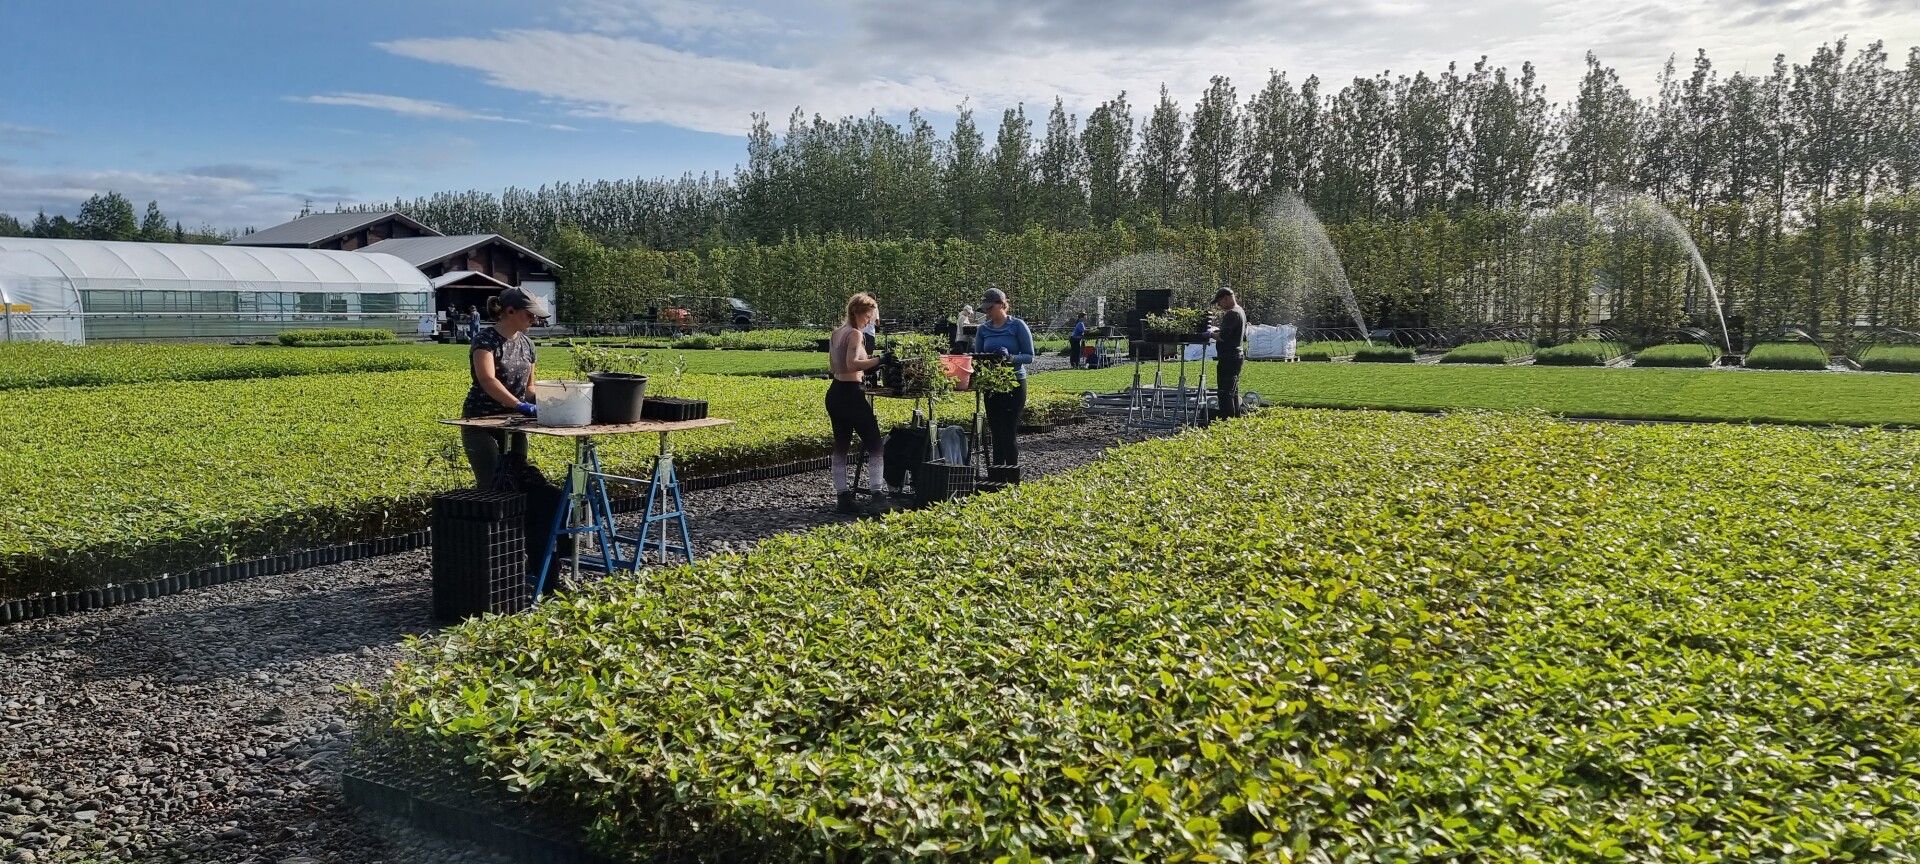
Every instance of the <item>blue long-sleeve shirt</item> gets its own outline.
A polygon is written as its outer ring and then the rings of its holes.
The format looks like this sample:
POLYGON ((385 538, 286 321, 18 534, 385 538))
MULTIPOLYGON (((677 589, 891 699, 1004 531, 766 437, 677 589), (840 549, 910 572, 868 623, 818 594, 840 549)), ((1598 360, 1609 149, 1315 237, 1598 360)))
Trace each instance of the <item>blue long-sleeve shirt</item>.
POLYGON ((1083 339, 1086 331, 1086 326, 1084 321, 1076 321, 1070 338, 1077 339, 1083 339))
POLYGON ((1009 317, 1005 325, 996 327, 991 322, 980 325, 975 337, 975 351, 979 353, 993 353, 1004 347, 1009 353, 1011 362, 1015 364, 1018 378, 1024 382, 1027 376, 1025 365, 1034 362, 1034 349, 1030 329, 1024 321, 1017 317, 1009 317))

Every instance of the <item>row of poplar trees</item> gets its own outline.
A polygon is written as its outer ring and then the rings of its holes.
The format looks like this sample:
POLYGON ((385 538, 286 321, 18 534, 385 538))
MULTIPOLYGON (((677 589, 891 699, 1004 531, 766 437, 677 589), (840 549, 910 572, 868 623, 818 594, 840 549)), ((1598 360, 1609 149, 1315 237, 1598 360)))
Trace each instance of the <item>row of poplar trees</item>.
POLYGON ((609 269, 604 257, 567 276, 574 320, 627 317, 634 296, 695 292, 737 295, 786 320, 826 321, 848 289, 880 290, 893 309, 937 316, 988 284, 1023 290, 1030 316, 1047 319, 1083 279, 1114 257, 1160 250, 1190 257, 1206 285, 1231 283, 1258 298, 1297 269, 1277 265, 1269 215, 1284 196, 1298 196, 1325 222, 1368 318, 1390 325, 1528 324, 1569 334, 1598 319, 1641 330, 1713 320, 1705 282, 1674 235, 1643 214, 1622 216, 1594 206, 1630 193, 1669 211, 1696 241, 1726 309, 1752 341, 1790 324, 1828 337, 1888 326, 1920 330, 1920 48, 1896 61, 1879 42, 1855 49, 1842 40, 1756 74, 1721 75, 1703 51, 1688 66, 1670 61, 1650 95, 1634 95, 1615 71, 1590 54, 1577 92, 1551 101, 1531 65, 1357 78, 1336 89, 1276 72, 1248 94, 1220 76, 1190 105, 1169 95, 1118 94, 1079 118, 1057 99, 1042 118, 1020 105, 1003 111, 989 136, 966 104, 945 136, 916 111, 905 118, 790 116, 783 131, 756 115, 743 164, 729 177, 584 182, 493 192, 445 193, 391 205, 448 231, 500 230, 567 258, 597 247, 633 264, 609 269))

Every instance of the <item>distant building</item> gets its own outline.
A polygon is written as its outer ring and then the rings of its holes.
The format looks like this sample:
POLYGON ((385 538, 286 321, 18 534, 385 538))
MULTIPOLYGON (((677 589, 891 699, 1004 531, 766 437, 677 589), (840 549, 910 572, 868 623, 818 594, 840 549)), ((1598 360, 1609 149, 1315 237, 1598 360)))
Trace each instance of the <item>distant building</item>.
POLYGON ((471 307, 485 308, 487 299, 507 287, 521 287, 545 300, 550 308, 557 308, 555 274, 561 269, 556 263, 498 234, 445 235, 397 211, 373 213, 326 213, 307 216, 231 240, 227 245, 353 251, 394 255, 411 263, 433 282, 435 310, 462 312, 471 307))

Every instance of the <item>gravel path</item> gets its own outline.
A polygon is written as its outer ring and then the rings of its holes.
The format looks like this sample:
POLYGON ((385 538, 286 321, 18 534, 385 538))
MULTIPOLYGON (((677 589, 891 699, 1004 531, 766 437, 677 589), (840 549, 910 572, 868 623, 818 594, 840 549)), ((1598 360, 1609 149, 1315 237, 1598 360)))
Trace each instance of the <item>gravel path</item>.
MULTIPOLYGON (((23 862, 138 861, 356 864, 501 861, 495 856, 344 807, 338 777, 348 740, 345 684, 376 681, 398 657, 400 640, 437 629, 430 617, 429 551, 416 551, 198 590, 95 612, 42 619, 0 629, 0 806, 0 860, 23 862)), ((816 472, 688 494, 695 543, 704 554, 737 548, 772 535, 837 523, 827 472, 816 472)), ((1021 440, 1028 478, 1082 466, 1119 440, 1139 440, 1112 420, 1097 420, 1021 440)))

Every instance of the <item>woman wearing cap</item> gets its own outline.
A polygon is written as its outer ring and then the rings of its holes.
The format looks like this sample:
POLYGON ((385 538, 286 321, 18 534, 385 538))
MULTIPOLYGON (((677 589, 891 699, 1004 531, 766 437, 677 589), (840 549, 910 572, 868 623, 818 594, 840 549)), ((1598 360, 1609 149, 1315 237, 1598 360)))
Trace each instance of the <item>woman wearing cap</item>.
POLYGON ((849 298, 845 310, 845 323, 831 334, 829 345, 831 381, 824 403, 832 425, 834 441, 830 466, 839 512, 856 514, 860 512, 851 484, 852 464, 848 458, 852 436, 858 432, 867 460, 867 477, 870 494, 880 494, 882 485, 884 443, 872 406, 866 401, 861 382, 865 371, 879 365, 880 359, 869 356, 864 330, 878 318, 877 303, 869 293, 859 293, 849 298))
POLYGON ((988 289, 983 297, 980 308, 988 320, 979 326, 975 339, 975 353, 1000 355, 1015 365, 1018 384, 1012 391, 986 396, 987 419, 992 442, 992 464, 1008 466, 1019 465, 1016 436, 1027 395, 1025 366, 1034 360, 1034 350, 1030 329, 1024 321, 1011 315, 1006 295, 998 289, 988 289))
MULTIPOLYGON (((497 323, 476 333, 470 345, 470 375, 472 383, 462 408, 462 418, 518 414, 530 417, 536 414, 532 384, 534 379, 535 351, 525 332, 550 314, 541 300, 519 288, 508 288, 488 301, 488 312, 497 323)), ((477 489, 490 488, 499 458, 510 450, 526 452, 526 433, 461 427, 463 446, 475 475, 477 489)))

